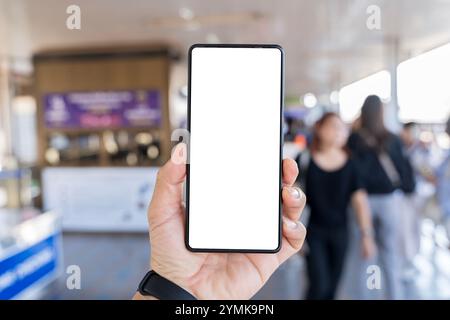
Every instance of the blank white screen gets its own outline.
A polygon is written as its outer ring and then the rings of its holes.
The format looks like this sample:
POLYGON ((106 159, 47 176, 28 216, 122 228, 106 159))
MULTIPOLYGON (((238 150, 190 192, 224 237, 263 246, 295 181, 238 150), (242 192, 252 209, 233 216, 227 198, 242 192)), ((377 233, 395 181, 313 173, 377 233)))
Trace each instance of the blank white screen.
POLYGON ((280 140, 280 111, 282 71, 282 51, 276 48, 211 48, 197 47, 192 50, 191 72, 190 180, 189 191, 189 247, 196 249, 271 250, 276 250, 279 244, 280 140))

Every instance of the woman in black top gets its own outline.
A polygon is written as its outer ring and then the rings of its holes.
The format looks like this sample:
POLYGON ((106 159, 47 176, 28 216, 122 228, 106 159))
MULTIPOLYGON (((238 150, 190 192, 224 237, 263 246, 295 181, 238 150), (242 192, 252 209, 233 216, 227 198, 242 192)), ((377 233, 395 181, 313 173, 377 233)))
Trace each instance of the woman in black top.
POLYGON ((368 257, 372 255, 375 249, 372 237, 370 216, 365 192, 363 190, 354 162, 350 159, 345 147, 348 135, 348 130, 340 118, 334 113, 327 113, 315 124, 310 157, 306 172, 305 190, 308 204, 311 212, 308 226, 307 241, 309 248, 307 256, 307 267, 309 279, 308 299, 333 299, 341 274, 346 251, 348 234, 347 227, 347 209, 350 202, 355 209, 361 231, 365 236, 361 239, 363 257, 368 257))
MULTIPOLYGON (((400 139, 385 128, 383 118, 383 105, 379 97, 373 95, 367 97, 362 107, 359 127, 351 135, 348 142, 348 146, 351 151, 358 169, 361 174, 362 181, 368 193, 373 223, 375 227, 375 238, 379 249, 378 253, 380 265, 384 272, 383 284, 388 299, 399 299, 403 298, 402 286, 400 276, 401 253, 398 236, 400 229, 399 211, 401 207, 399 195, 395 190, 402 190, 406 193, 413 192, 415 184, 411 164, 406 156, 400 139)), ((362 298, 370 298, 367 286, 367 262, 359 261, 359 283, 355 296, 362 298)))

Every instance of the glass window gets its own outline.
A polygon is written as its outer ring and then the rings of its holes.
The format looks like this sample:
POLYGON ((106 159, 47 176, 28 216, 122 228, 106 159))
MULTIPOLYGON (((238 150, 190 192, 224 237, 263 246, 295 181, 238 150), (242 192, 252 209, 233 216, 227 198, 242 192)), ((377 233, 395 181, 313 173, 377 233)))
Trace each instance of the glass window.
POLYGON ((450 43, 403 62, 398 67, 398 99, 400 111, 399 116, 402 121, 414 121, 424 123, 440 123, 445 122, 450 112, 450 43))
POLYGON ((390 74, 387 70, 383 70, 343 87, 339 92, 340 114, 344 121, 350 122, 356 119, 359 115, 363 103, 366 97, 373 94, 377 95, 385 102, 389 101, 391 94, 390 74))

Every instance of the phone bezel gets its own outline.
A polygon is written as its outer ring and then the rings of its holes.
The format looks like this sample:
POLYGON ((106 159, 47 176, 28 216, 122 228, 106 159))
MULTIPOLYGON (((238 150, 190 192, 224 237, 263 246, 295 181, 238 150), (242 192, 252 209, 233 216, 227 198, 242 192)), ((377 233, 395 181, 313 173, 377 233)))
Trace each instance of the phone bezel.
MULTIPOLYGON (((284 95, 284 60, 285 60, 283 48, 279 45, 275 44, 194 44, 189 48, 188 55, 188 78, 187 129, 190 134, 191 127, 191 78, 192 56, 192 51, 196 48, 267 48, 280 50, 281 54, 281 75, 280 98, 280 114, 279 118, 280 124, 280 130, 279 134, 280 138, 279 163, 279 200, 278 239, 278 246, 274 249, 230 249, 194 248, 189 245, 189 218, 190 172, 189 160, 186 165, 186 184, 185 215, 185 245, 188 250, 192 252, 211 252, 234 253, 276 253, 280 251, 282 243, 282 158, 284 137, 283 136, 283 125, 284 95)), ((189 159, 190 151, 190 146, 188 141, 187 150, 187 159, 189 159)))

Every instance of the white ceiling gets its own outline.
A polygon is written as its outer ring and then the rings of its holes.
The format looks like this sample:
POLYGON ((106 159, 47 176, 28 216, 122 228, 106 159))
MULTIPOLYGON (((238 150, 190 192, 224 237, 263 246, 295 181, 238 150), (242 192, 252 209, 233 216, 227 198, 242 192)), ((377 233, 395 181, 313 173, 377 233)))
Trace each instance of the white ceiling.
POLYGON ((311 91, 317 94, 326 93, 343 85, 386 67, 392 43, 399 42, 401 60, 450 41, 450 1, 442 0, 275 0, 130 0, 0 0, 0 54, 27 57, 40 49, 130 43, 168 42, 185 54, 191 44, 218 40, 223 43, 277 43, 282 45, 286 52, 286 87, 288 94, 297 95, 311 91), (81 6, 81 30, 68 30, 65 25, 67 16, 66 9, 71 3, 81 6), (366 26, 368 5, 378 5, 381 9, 381 30, 369 30, 366 26), (192 11, 195 19, 190 22, 180 18, 180 8, 187 8, 192 11))

